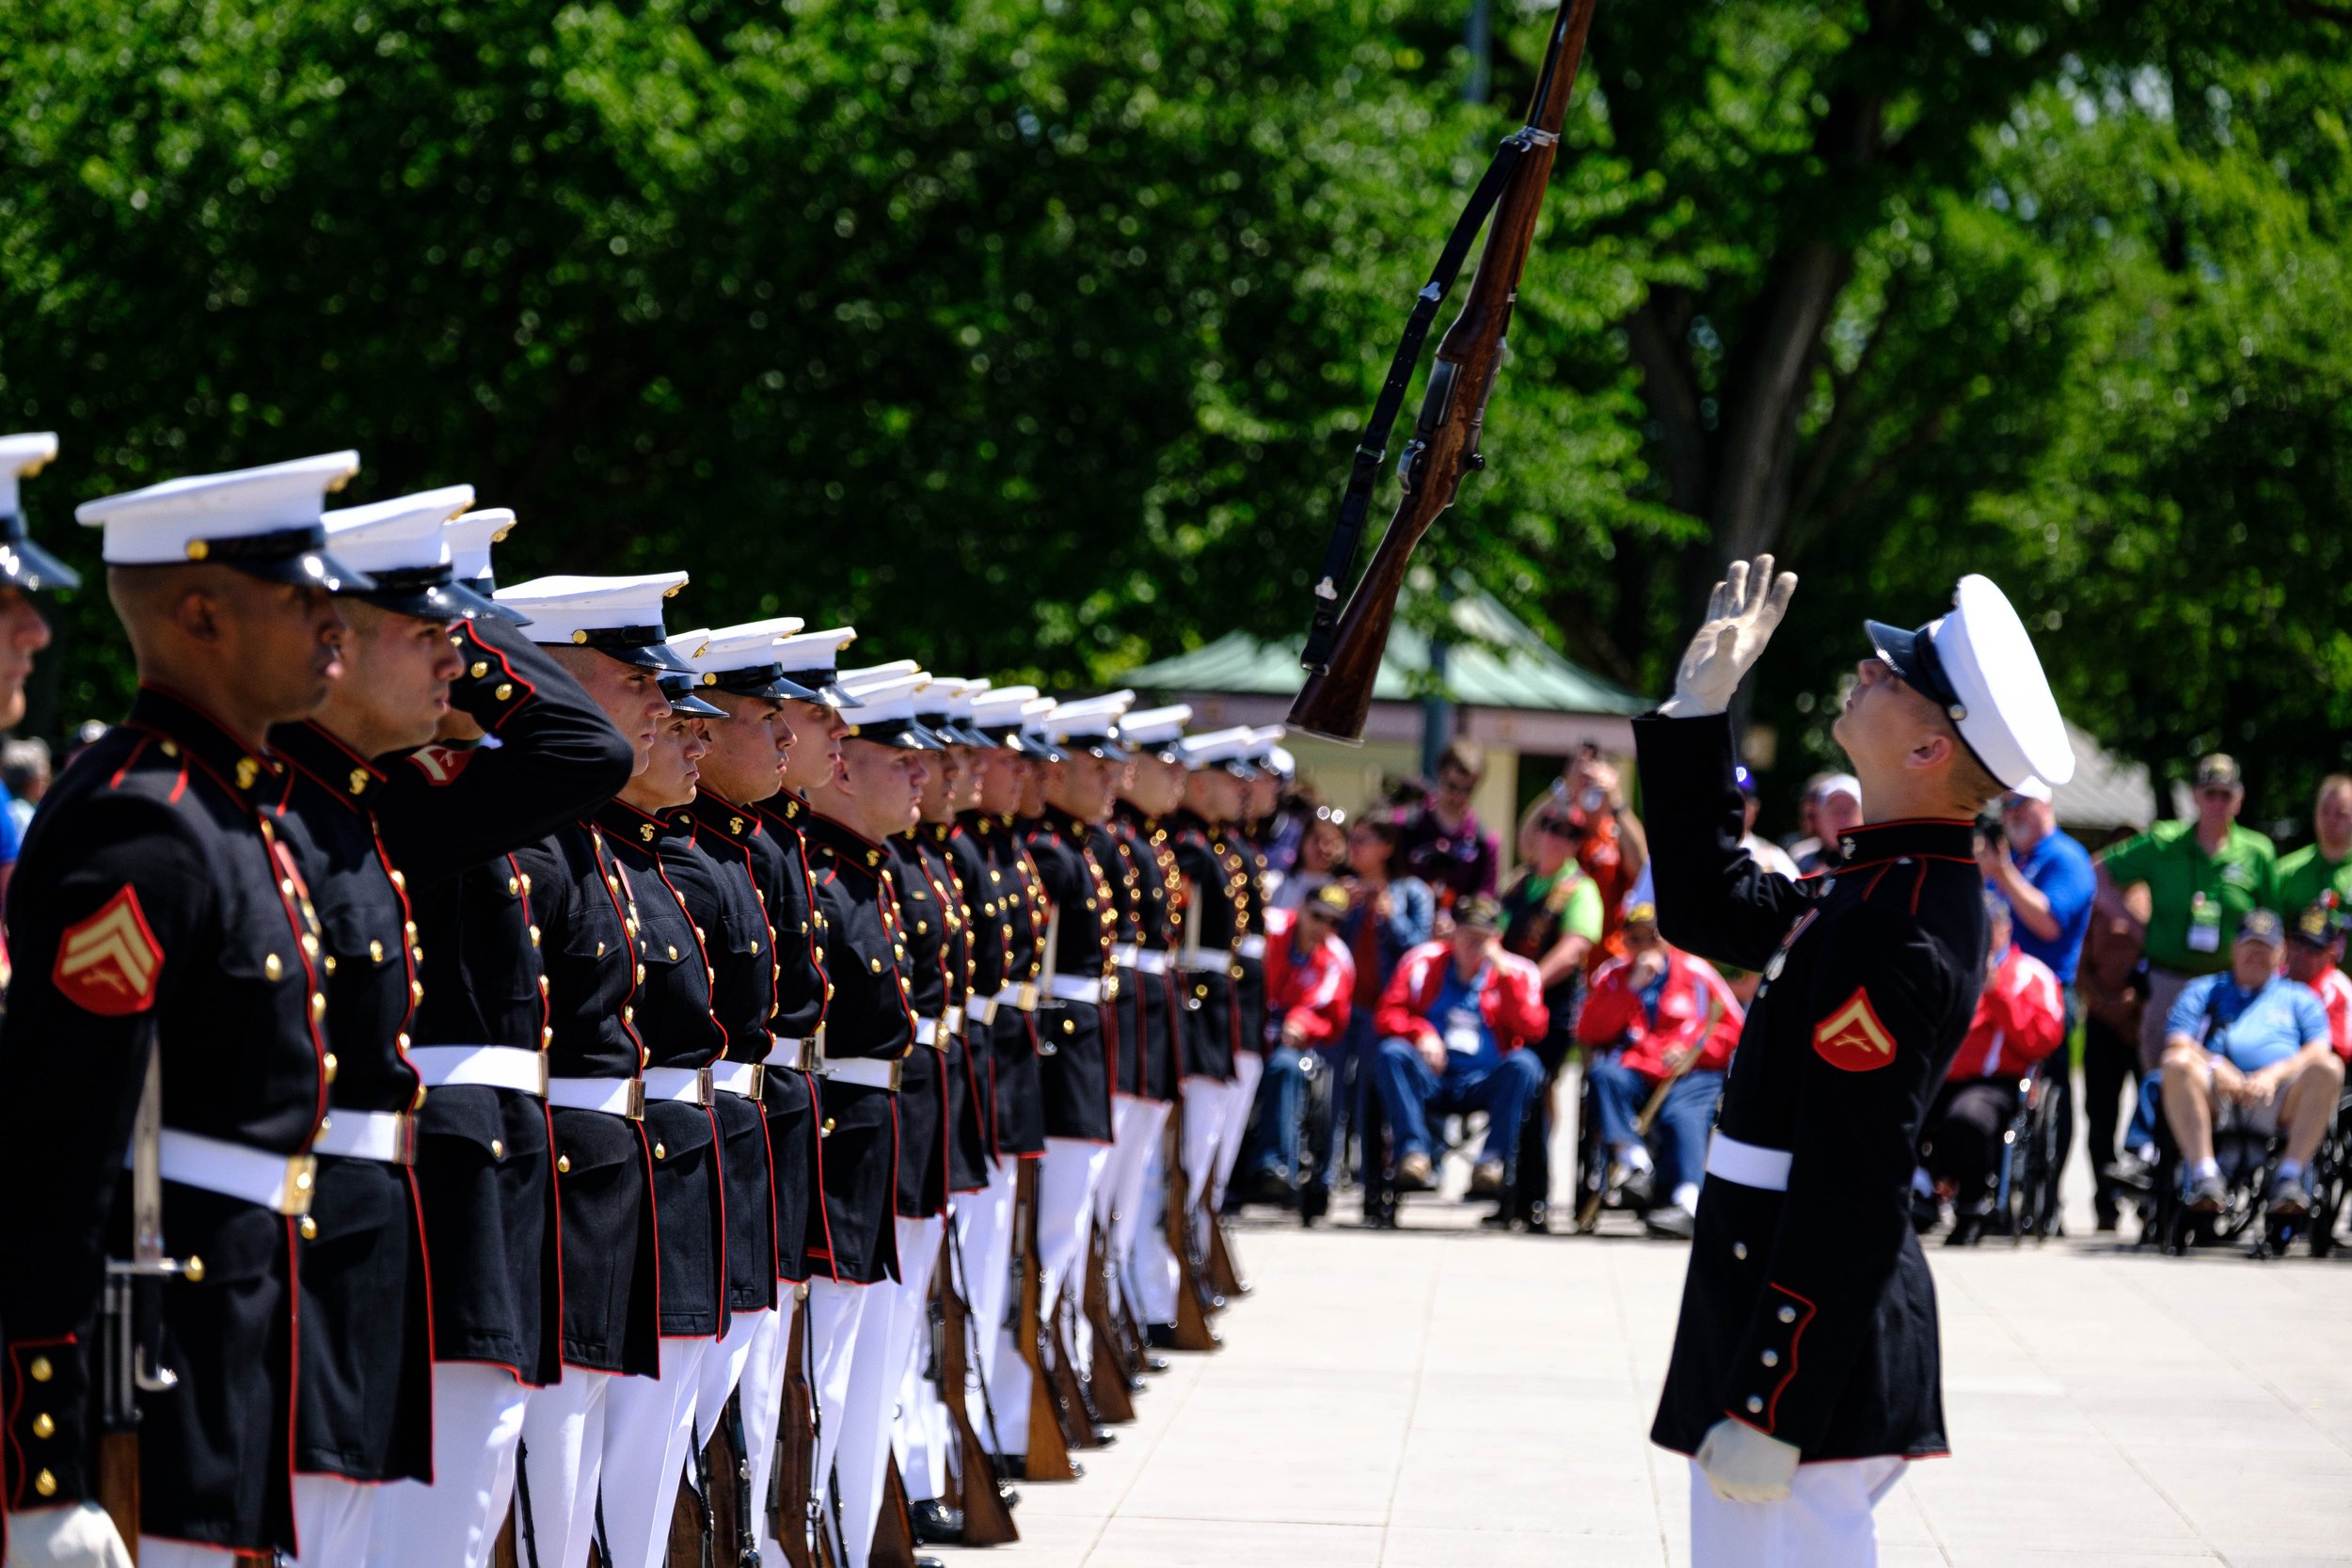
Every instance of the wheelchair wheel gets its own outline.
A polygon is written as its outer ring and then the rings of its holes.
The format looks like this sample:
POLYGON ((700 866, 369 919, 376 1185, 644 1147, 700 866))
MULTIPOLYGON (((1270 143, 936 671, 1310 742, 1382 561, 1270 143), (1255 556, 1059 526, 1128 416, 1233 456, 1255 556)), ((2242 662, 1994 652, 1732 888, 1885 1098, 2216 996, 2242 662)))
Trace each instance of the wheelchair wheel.
POLYGON ((1579 1234, 1589 1235, 1597 1232, 1607 1179, 1603 1143, 1599 1135, 1597 1115, 1588 1075, 1580 1073, 1577 1110, 1574 1229, 1579 1234))

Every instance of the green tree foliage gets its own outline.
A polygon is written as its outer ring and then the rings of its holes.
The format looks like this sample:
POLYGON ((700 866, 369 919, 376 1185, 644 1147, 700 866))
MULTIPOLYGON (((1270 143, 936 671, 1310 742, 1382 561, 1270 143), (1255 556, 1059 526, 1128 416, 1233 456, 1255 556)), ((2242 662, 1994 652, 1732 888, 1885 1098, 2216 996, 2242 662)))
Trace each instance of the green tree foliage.
MULTIPOLYGON (((1446 224, 1528 92, 1546 19, 1502 0, 1490 104, 1461 105, 1460 0, 629 0, 551 8, 498 0, 53 0, 13 7, 0 70, 0 425, 60 430, 66 456, 27 493, 44 538, 67 536, 70 500, 174 474, 355 445, 367 460, 351 499, 462 480, 523 515, 502 573, 688 566, 696 621, 786 611, 862 624, 874 657, 1080 683, 1232 628, 1292 634, 1360 418, 1446 224)), ((1466 568, 1598 669, 1653 690, 1664 681, 1697 594, 1727 555, 1774 546, 1808 581, 1754 710, 1783 732, 1784 778, 1813 753, 1860 613, 1925 617, 1961 570, 1990 571, 2040 622, 2069 712, 2160 768, 2214 743, 2245 754, 2265 810, 2289 813, 2315 769, 2340 762, 2352 690, 2344 562, 2347 24, 2322 0, 1603 0, 1485 441, 1492 463, 1424 546, 1431 570, 1466 568)), ((119 710, 128 673, 99 593, 63 601, 46 722, 119 710)))

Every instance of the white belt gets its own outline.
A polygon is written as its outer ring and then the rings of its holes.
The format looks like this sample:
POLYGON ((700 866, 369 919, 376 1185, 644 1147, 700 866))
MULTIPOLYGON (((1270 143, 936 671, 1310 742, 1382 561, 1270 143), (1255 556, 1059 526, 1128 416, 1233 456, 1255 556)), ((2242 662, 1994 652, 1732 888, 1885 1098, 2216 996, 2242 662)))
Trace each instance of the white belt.
POLYGON ((406 1113, 343 1111, 332 1111, 320 1126, 310 1145, 314 1153, 406 1165, 415 1164, 416 1119, 406 1113))
POLYGON ((1115 984, 1108 986, 1103 979, 1056 974, 1047 981, 1048 992, 1057 1000, 1101 1005, 1107 990, 1115 997, 1115 984))
POLYGON ((1250 934, 1243 937, 1236 942, 1232 950, 1234 957, 1261 960, 1265 953, 1266 940, 1263 934, 1250 934))
MULTIPOLYGON (((285 1155, 182 1131, 164 1128, 159 1134, 159 1172, 164 1180, 252 1203, 292 1217, 308 1213, 315 1182, 315 1160, 311 1154, 285 1155)), ((131 1150, 125 1149, 124 1168, 131 1167, 131 1150)))
POLYGON ((642 1073, 645 1100, 691 1103, 707 1107, 713 1103, 713 1076, 711 1069, 647 1068, 642 1073))
POLYGON ((716 1064, 709 1069, 712 1085, 715 1090, 747 1100, 757 1101, 762 1097, 766 1064, 728 1061, 716 1064))
POLYGON ((1022 1012, 1036 1012, 1041 990, 1033 981, 1006 985, 995 994, 994 1002, 1000 1006, 1011 1006, 1022 1012))
POLYGON ((1742 1143, 1717 1131, 1711 1137, 1705 1164, 1707 1174, 1756 1189, 1778 1192, 1786 1192, 1793 1161, 1792 1152, 1742 1143))
POLYGON ((810 1055, 809 1046, 821 1044, 821 1030, 819 1035, 809 1039, 794 1037, 776 1037, 762 1063, 768 1067, 790 1070, 803 1068, 810 1055))
POLYGON ((470 1085, 504 1088, 542 1098, 546 1097, 548 1076, 548 1058, 540 1052, 519 1048, 492 1046, 439 1045, 410 1048, 405 1055, 428 1088, 449 1085, 470 1085))
POLYGON ((951 1037, 961 1037, 965 1031, 965 1010, 961 1005, 951 1005, 940 1018, 940 1025, 946 1035, 951 1037))
POLYGON ((900 1086, 902 1065, 901 1059, 866 1058, 825 1058, 818 1061, 815 1069, 818 1076, 837 1082, 897 1092, 900 1086))
POLYGON ((943 1026, 943 1019, 929 1017, 924 1017, 915 1021, 914 1038, 918 1044, 944 1052, 948 1032, 943 1026))
POLYGON ((620 1116, 632 1120, 643 1120, 645 1086, 640 1078, 549 1077, 547 1097, 551 1106, 620 1116))
POLYGON ((1164 975, 1170 971, 1172 955, 1165 951, 1145 949, 1137 949, 1134 960, 1134 967, 1146 974, 1164 975))
POLYGON ((1111 950, 1111 959, 1114 965, 1120 967, 1134 968, 1137 967, 1138 949, 1135 943, 1115 943, 1111 950))
POLYGON ((998 998, 994 996, 975 996, 967 999, 964 1008, 969 1019, 984 1027, 993 1025, 998 1005, 998 998))

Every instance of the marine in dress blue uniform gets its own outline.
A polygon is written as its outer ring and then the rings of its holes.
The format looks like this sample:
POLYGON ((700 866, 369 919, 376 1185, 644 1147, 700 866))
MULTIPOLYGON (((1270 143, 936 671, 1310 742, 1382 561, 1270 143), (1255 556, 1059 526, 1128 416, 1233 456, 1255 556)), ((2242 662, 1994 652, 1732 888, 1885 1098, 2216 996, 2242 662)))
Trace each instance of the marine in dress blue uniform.
MULTIPOLYGON (((603 803, 629 779, 635 752, 584 689, 501 610, 452 623, 460 669, 449 686, 450 712, 435 743, 377 764, 385 777, 367 792, 388 862, 404 872, 422 990, 408 1028, 406 1059, 424 1084, 414 1167, 429 1257, 434 1366, 434 1484, 388 1487, 373 1562, 428 1561, 483 1568, 510 1508, 528 1399, 564 1376, 554 1133, 546 1097, 554 1006, 542 943, 563 941, 564 924, 548 925, 548 889, 526 886, 521 852, 603 803)), ((452 578, 484 596, 496 593, 489 551, 516 524, 507 509, 473 509, 444 524, 452 578)))
POLYGON ((2032 777, 2063 783, 2074 758, 2030 641, 2006 599, 1982 577, 1963 579, 1951 611, 1914 633, 1868 623, 1871 650, 1835 732, 1862 776, 1867 823, 1851 833, 1836 874, 1802 882, 1760 870, 1740 847, 1742 811, 1726 705, 1784 610, 1795 578, 1772 579, 1769 559, 1734 567, 1682 665, 1674 700, 1635 723, 1663 932, 1679 947, 1763 974, 1728 1075, 1698 1208, 1691 1267, 1653 1441, 1692 1457, 1693 1563, 1844 1564, 1876 1560, 1868 1509, 1899 1478, 1904 1459, 1945 1451, 1933 1288, 1907 1212, 1906 1192, 1921 1121, 1965 1032, 1984 970, 1985 924, 1970 825, 1980 800, 2032 777))
POLYGON ((264 1552, 295 1548, 292 1472, 297 1231, 313 1189, 312 1137, 326 1110, 328 1049, 316 911, 278 818, 291 775, 263 744, 268 724, 305 717, 325 698, 342 623, 329 591, 367 580, 324 549, 322 498, 358 469, 357 454, 342 452, 232 473, 188 477, 83 505, 81 521, 103 528, 109 584, 139 658, 142 685, 129 716, 60 775, 29 832, 9 888, 8 933, 16 970, 0 1048, 11 1091, 0 1107, 0 1163, 17 1196, 2 1216, 7 1257, 41 1262, 0 1275, 0 1323, 5 1323, 6 1491, 14 1551, 122 1551, 96 1499, 103 1433, 135 1428, 142 1561, 193 1562, 197 1547, 264 1552), (270 662, 238 666, 179 612, 193 595, 270 662), (110 1258, 132 1264, 129 1312, 106 1313, 110 1258))

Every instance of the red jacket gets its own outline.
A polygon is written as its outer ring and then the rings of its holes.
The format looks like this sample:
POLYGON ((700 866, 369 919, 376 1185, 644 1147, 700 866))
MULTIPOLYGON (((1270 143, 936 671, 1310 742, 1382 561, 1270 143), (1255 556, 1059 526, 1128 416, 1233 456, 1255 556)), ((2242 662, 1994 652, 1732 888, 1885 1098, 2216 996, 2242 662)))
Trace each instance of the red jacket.
POLYGON ((2059 1046, 2065 1032, 2064 1006, 2058 980, 2046 965, 2012 944, 1981 993, 1967 1033, 1948 1070, 1947 1083, 2019 1076, 2059 1046))
POLYGON ((1267 910, 1263 915, 1267 943, 1263 958, 1268 1041, 1278 1044, 1285 1019, 1296 1018, 1304 1046, 1337 1038, 1344 1030, 1351 1013, 1356 966, 1344 944, 1334 935, 1327 935, 1320 948, 1298 959, 1294 953, 1295 910, 1267 910))
MULTIPOLYGON (((1375 1024, 1380 1037, 1402 1037, 1418 1042, 1442 1040, 1441 1033, 1429 1017, 1453 961, 1451 940, 1438 940, 1417 946, 1403 956, 1375 1009, 1375 1024)), ((1543 1037, 1549 1026, 1549 1013, 1534 963, 1497 948, 1489 960, 1480 990, 1481 1013, 1501 1052, 1507 1053, 1543 1037)))
POLYGON ((1653 1023, 1632 981, 1632 961, 1624 956, 1610 960, 1597 973, 1576 1029, 1579 1041, 1591 1047, 1624 1047, 1623 1064, 1658 1082, 1672 1075, 1665 1056, 1703 1041, 1700 1056, 1690 1070, 1721 1072, 1726 1068, 1744 1023, 1744 1009, 1719 973, 1706 960, 1668 947, 1666 977, 1659 996, 1657 1019, 1653 1023))
POLYGON ((2320 997, 2328 1021, 2332 1044, 2339 1056, 2352 1061, 2352 977, 2331 963, 2309 985, 2320 997))

